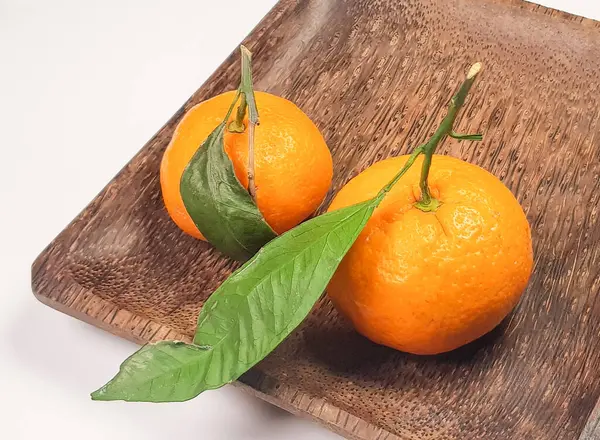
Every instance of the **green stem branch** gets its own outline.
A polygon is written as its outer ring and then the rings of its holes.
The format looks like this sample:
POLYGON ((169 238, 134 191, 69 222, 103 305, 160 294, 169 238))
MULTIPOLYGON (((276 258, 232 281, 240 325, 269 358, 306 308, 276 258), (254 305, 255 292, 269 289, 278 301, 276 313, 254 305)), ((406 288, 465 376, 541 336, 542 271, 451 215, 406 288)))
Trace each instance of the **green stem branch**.
POLYGON ((259 117, 253 87, 251 58, 252 58, 251 52, 244 46, 240 45, 241 57, 241 79, 238 91, 241 95, 241 101, 237 110, 236 119, 230 123, 228 129, 230 132, 241 133, 246 129, 243 122, 246 114, 246 108, 248 111, 248 120, 249 124, 248 129, 248 164, 247 168, 248 184, 248 191, 253 199, 256 201, 256 193, 254 149, 254 140, 255 128, 259 123, 259 117))
POLYGON ((237 90, 234 98, 229 108, 223 121, 220 125, 220 129, 224 131, 226 123, 231 115, 235 106, 235 105, 239 99, 241 94, 240 90, 237 90))
POLYGON ((386 186, 381 189, 377 196, 379 198, 383 198, 392 188, 399 180, 408 170, 413 164, 418 156, 422 153, 425 145, 422 145, 413 150, 407 161, 403 167, 396 175, 386 186))
POLYGON ((248 168, 247 172, 248 178, 248 191, 254 201, 256 202, 256 188, 255 179, 254 146, 254 141, 255 125, 257 124, 249 123, 248 134, 249 150, 248 155, 248 168))
MULTIPOLYGON (((421 198, 414 206, 424 211, 433 211, 439 207, 439 201, 432 198, 428 188, 427 179, 431 165, 432 157, 437 146, 444 137, 453 133, 452 129, 458 111, 462 106, 469 91, 475 79, 481 68, 481 63, 476 63, 470 69, 465 80, 457 93, 451 100, 448 112, 438 128, 430 140, 426 143, 415 148, 403 167, 387 185, 381 189, 377 196, 378 203, 382 201, 385 196, 414 163, 420 154, 425 155, 422 167, 421 178, 420 184, 422 193, 421 198)), ((481 136, 479 135, 468 135, 471 136, 481 136)))
POLYGON ((236 119, 231 122, 228 127, 228 131, 235 133, 243 133, 245 129, 244 123, 243 123, 246 113, 247 102, 246 101, 246 95, 241 93, 241 100, 236 113, 236 119))
POLYGON ((481 68, 481 63, 476 63, 470 69, 464 81, 456 95, 451 99, 447 114, 434 134, 431 138, 423 147, 424 160, 422 165, 420 183, 421 197, 415 206, 423 211, 433 211, 439 206, 439 202, 431 196, 428 182, 428 178, 433 155, 440 142, 448 135, 452 132, 454 123, 458 112, 464 103, 465 99, 475 80, 481 68))

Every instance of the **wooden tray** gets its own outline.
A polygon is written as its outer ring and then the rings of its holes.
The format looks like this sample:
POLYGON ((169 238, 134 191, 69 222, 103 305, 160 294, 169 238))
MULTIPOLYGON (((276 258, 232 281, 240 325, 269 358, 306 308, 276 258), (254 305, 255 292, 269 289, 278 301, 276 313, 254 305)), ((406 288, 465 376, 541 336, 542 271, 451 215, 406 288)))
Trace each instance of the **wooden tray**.
MULTIPOLYGON (((451 354, 435 357, 414 357, 375 345, 355 334, 323 298, 306 323, 271 355, 241 379, 247 388, 265 399, 292 412, 308 415, 350 439, 599 439, 598 412, 592 413, 600 393, 600 229, 597 225, 600 193, 600 23, 519 1, 445 0, 282 0, 247 38, 246 44, 254 51, 256 88, 287 97, 298 104, 320 127, 334 156, 335 179, 326 203, 347 180, 377 160, 406 152, 431 134, 443 115, 446 103, 472 61, 483 60, 485 69, 461 116, 460 132, 485 132, 483 143, 447 141, 441 151, 483 166, 502 179, 518 196, 531 222, 536 257, 533 277, 517 310, 497 329, 480 340, 451 354)), ((161 201, 158 176, 160 158, 180 117, 194 104, 236 86, 239 76, 237 50, 96 198, 39 257, 33 265, 33 290, 41 302, 123 337, 140 342, 171 338, 190 339, 202 303, 236 266, 207 245, 182 234, 168 218, 161 201)))

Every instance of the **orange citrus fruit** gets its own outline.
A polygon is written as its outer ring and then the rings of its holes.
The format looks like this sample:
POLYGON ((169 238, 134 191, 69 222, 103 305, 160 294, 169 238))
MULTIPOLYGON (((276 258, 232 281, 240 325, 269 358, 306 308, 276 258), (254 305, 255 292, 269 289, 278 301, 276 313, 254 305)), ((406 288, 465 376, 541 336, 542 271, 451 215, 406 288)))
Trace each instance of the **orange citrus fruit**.
MULTIPOLYGON (((335 273, 328 287, 328 295, 341 313, 349 318, 359 332, 373 341, 399 350, 416 354, 435 354, 452 350, 476 339, 493 329, 516 305, 528 281, 532 269, 533 257, 530 229, 522 208, 509 190, 493 175, 479 167, 451 157, 434 155, 429 176, 430 193, 442 203, 435 212, 424 212, 414 206, 420 195, 419 178, 423 155, 418 159, 380 204, 335 273)), ((408 155, 378 162, 350 181, 336 196, 328 210, 334 210, 372 198, 405 165, 408 155)))
MULTIPOLYGON (((254 144, 255 164, 256 203, 267 223, 279 234, 291 229, 317 209, 330 187, 333 171, 331 154, 317 127, 295 104, 283 98, 263 92, 254 92, 260 117, 260 125, 256 126, 254 144)), ((223 119, 235 96, 235 92, 231 91, 219 95, 198 104, 189 110, 178 125, 162 159, 160 171, 161 188, 166 209, 173 220, 183 231, 195 237, 204 239, 186 210, 180 192, 180 180, 185 168, 201 144, 223 119)), ((232 161, 237 178, 244 187, 248 187, 247 167, 248 161, 248 129, 241 133, 232 133, 226 129, 224 137, 224 149, 232 161)), ((247 115, 243 125, 248 128, 247 115)), ((236 117, 234 111, 230 121, 236 117)))

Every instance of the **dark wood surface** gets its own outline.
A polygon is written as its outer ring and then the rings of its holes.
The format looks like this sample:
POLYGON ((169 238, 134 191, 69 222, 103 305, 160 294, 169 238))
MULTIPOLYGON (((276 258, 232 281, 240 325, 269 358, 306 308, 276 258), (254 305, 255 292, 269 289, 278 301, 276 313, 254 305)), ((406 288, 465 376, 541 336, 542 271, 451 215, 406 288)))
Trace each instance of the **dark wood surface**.
MULTIPOLYGON (((520 200, 531 223, 535 255, 534 275, 518 308, 497 329, 477 342, 444 356, 415 357, 375 345, 354 333, 324 298, 305 323, 270 356, 242 378, 243 386, 269 401, 298 414, 309 415, 350 439, 599 439, 598 409, 592 412, 600 395, 600 229, 598 225, 600 189, 600 25, 596 22, 519 1, 461 0, 282 0, 245 41, 254 53, 256 87, 295 101, 320 127, 334 156, 335 176, 327 201, 350 178, 377 160, 406 152, 429 136, 442 118, 447 101, 472 61, 482 61, 485 68, 460 118, 459 131, 486 133, 483 143, 446 141, 440 151, 479 164, 501 178, 520 200)), ((162 205, 158 177, 159 161, 178 120, 192 105, 235 86, 239 75, 235 52, 81 214, 64 230, 33 264, 33 290, 42 302, 121 336, 140 342, 192 336, 200 305, 236 266, 203 243, 182 234, 170 221, 162 205)))

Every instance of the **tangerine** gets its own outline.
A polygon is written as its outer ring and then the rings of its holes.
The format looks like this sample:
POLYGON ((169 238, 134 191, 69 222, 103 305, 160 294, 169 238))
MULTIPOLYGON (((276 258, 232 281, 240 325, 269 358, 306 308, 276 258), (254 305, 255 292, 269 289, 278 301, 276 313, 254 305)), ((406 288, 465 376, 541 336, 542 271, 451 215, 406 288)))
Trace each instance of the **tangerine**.
MULTIPOLYGON (((305 219, 318 208, 330 187, 333 171, 331 154, 319 130, 306 114, 290 101, 278 96, 263 92, 255 92, 256 103, 260 113, 260 124, 255 127, 254 147, 256 203, 264 218, 274 231, 280 234, 292 228, 305 219)), ((197 238, 205 240, 185 208, 180 192, 180 179, 186 167, 199 147, 225 116, 235 96, 235 91, 229 91, 202 102, 191 108, 176 127, 174 135, 163 156, 160 168, 160 181, 165 206, 172 220, 185 232, 197 238)), ((248 129, 241 133, 234 133, 226 129, 224 137, 224 148, 233 164, 236 176, 244 187, 248 189, 248 129)), ((248 127, 248 116, 246 115, 243 126, 248 127)), ((232 115, 226 126, 236 118, 232 115)))
MULTIPOLYGON (((496 327, 516 305, 527 283, 532 270, 533 256, 529 224, 521 207, 509 189, 497 178, 478 166, 447 156, 434 155, 429 175, 429 186, 432 196, 441 203, 434 212, 424 212, 414 205, 420 198, 419 174, 423 159, 422 155, 389 193, 375 211, 358 238, 339 266, 328 287, 328 294, 337 309, 350 319, 357 331, 373 341, 399 350, 416 354, 435 354, 449 351, 475 340, 496 327)), ((361 202, 374 197, 407 161, 408 155, 380 161, 368 168, 346 184, 331 203, 330 211, 361 202)))

